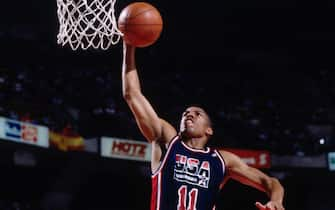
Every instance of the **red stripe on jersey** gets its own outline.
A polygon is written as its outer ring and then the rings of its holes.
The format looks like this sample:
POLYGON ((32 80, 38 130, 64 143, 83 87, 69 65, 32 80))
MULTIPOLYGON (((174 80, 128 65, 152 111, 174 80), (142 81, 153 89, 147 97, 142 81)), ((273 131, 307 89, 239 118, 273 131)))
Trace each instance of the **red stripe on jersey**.
POLYGON ((151 210, 158 210, 160 209, 160 205, 161 189, 161 173, 160 173, 155 176, 152 177, 152 186, 151 203, 151 210))
POLYGON ((158 176, 154 176, 156 177, 152 177, 152 186, 151 201, 151 210, 156 210, 157 206, 157 190, 158 180, 158 176))

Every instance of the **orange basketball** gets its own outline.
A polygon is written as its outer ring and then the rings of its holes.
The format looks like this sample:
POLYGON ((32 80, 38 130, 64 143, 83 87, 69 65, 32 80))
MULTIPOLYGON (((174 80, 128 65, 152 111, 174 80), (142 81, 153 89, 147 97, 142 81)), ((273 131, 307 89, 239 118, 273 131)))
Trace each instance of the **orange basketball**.
POLYGON ((130 4, 123 9, 120 14, 118 20, 118 26, 120 30, 124 35, 123 38, 126 43, 138 47, 146 47, 156 42, 162 32, 163 24, 162 18, 160 13, 155 7, 148 3, 144 2, 136 2, 130 4))

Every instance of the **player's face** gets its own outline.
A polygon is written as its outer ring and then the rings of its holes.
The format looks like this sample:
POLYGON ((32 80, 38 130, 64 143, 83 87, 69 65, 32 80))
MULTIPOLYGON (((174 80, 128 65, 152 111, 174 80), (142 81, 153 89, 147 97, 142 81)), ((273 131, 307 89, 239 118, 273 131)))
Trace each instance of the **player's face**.
POLYGON ((212 135, 212 131, 211 129, 209 116, 207 114, 202 108, 198 107, 189 107, 183 112, 180 127, 180 133, 189 138, 197 138, 202 137, 208 135, 212 135))

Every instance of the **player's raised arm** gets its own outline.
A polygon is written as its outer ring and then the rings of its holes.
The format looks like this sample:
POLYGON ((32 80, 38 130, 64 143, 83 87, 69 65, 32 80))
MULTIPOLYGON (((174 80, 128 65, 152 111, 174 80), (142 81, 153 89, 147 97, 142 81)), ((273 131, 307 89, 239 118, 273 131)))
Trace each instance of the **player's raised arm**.
POLYGON ((284 193, 284 189, 280 183, 276 178, 268 176, 259 170, 255 168, 251 167, 246 164, 237 156, 229 152, 220 150, 220 153, 223 157, 227 165, 228 177, 238 181, 242 183, 253 187, 259 190, 266 192, 270 199, 270 201, 264 205, 256 201, 256 206, 261 210, 284 210, 283 204, 284 193))
POLYGON ((150 142, 158 140, 162 141, 166 143, 174 137, 177 133, 175 129, 168 123, 160 118, 155 111, 152 106, 146 98, 142 93, 139 79, 136 67, 135 56, 135 52, 136 48, 132 46, 123 43, 123 53, 122 76, 122 86, 123 96, 131 110, 142 133, 146 138, 150 142))

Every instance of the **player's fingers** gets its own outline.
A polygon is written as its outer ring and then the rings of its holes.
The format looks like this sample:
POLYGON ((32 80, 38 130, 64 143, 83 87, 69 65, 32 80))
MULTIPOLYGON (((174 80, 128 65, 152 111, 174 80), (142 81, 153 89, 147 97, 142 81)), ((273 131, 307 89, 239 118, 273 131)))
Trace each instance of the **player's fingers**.
POLYGON ((286 209, 282 206, 277 206, 276 205, 275 210, 284 210, 286 209))
POLYGON ((265 205, 261 204, 260 202, 256 202, 255 204, 258 209, 261 210, 267 210, 265 205))
POLYGON ((278 210, 280 209, 276 209, 276 208, 272 203, 268 203, 266 206, 266 210, 278 210))

